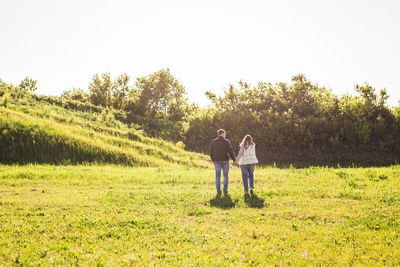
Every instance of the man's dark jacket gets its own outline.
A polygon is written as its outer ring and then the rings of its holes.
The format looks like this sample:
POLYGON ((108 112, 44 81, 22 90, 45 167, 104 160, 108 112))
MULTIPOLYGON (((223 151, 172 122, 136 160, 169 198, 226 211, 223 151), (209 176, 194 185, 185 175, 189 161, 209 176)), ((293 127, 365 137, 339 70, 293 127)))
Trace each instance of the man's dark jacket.
POLYGON ((210 142, 210 146, 209 151, 210 149, 210 155, 211 159, 213 162, 218 161, 229 161, 229 155, 234 162, 236 159, 236 157, 231 144, 229 140, 224 138, 220 136, 217 137, 210 142))

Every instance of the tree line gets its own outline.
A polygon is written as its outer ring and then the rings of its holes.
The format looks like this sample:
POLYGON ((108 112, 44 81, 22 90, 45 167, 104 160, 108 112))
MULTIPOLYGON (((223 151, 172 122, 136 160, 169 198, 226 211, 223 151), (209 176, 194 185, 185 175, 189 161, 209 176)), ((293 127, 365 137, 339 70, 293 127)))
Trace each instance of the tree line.
MULTIPOLYGON (((65 91, 57 101, 66 101, 82 108, 98 107, 112 113, 116 119, 143 129, 149 136, 162 138, 185 145, 188 150, 207 153, 209 140, 214 137, 217 128, 227 129, 228 136, 237 151, 241 138, 246 134, 251 134, 257 144, 257 152, 260 162, 267 164, 324 165, 340 164, 345 165, 385 165, 395 163, 400 159, 400 107, 391 108, 387 106, 388 93, 383 89, 378 91, 367 83, 355 86, 356 95, 335 95, 329 90, 310 81, 302 74, 293 76, 289 83, 281 82, 274 84, 266 82, 260 82, 253 86, 244 81, 229 85, 222 95, 218 96, 211 91, 205 92, 211 103, 207 108, 201 108, 188 100, 185 87, 167 68, 146 76, 137 78, 132 82, 128 74, 122 74, 112 80, 110 73, 94 74, 86 90, 76 89, 65 91)), ((4 100, 5 96, 17 98, 24 94, 34 95, 37 87, 34 80, 26 78, 16 87, 1 81, 0 86, 0 94, 4 100)))
POLYGON ((204 129, 208 132, 217 127, 226 128, 231 135, 231 141, 235 144, 239 143, 241 137, 248 133, 252 135, 257 145, 257 153, 263 163, 297 163, 297 165, 327 165, 336 164, 349 165, 353 164, 362 165, 379 165, 395 163, 399 159, 400 151, 400 111, 398 107, 393 109, 389 108, 386 103, 388 96, 384 89, 378 92, 367 83, 354 86, 358 96, 347 95, 339 96, 335 95, 329 90, 309 81, 304 75, 293 76, 290 83, 278 83, 274 85, 270 83, 261 82, 254 86, 242 81, 235 85, 230 85, 221 97, 210 92, 206 93, 213 105, 195 114, 189 121, 189 126, 185 136, 188 148, 205 152, 208 144, 204 129))
POLYGON ((92 78, 88 86, 88 90, 76 89, 74 88, 62 93, 61 98, 77 100, 84 102, 89 102, 95 105, 102 106, 110 109, 121 110, 144 117, 148 117, 176 122, 182 121, 186 115, 194 108, 194 105, 190 105, 186 95, 186 89, 171 73, 169 69, 158 71, 148 76, 136 78, 134 85, 130 84, 130 77, 126 74, 122 74, 113 80, 110 73, 95 74, 92 78))

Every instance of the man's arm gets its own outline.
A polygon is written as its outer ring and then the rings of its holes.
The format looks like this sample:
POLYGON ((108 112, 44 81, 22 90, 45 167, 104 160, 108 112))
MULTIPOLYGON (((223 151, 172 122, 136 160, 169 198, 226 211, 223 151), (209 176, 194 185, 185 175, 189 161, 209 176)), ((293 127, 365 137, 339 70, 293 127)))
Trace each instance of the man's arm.
POLYGON ((228 151, 229 155, 234 162, 236 161, 236 157, 231 144, 229 140, 227 140, 228 142, 228 151))
POLYGON ((214 147, 212 143, 213 142, 210 142, 209 147, 210 157, 213 162, 215 161, 214 158, 214 147))

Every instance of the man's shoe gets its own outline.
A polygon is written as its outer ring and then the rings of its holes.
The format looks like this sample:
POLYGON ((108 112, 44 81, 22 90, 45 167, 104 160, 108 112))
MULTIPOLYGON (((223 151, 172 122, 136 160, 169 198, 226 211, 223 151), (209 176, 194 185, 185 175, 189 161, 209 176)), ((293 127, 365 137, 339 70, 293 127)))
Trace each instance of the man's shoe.
POLYGON ((228 191, 226 191, 225 190, 224 195, 228 195, 228 191))
POLYGON ((254 195, 253 189, 251 189, 250 192, 251 195, 254 195))

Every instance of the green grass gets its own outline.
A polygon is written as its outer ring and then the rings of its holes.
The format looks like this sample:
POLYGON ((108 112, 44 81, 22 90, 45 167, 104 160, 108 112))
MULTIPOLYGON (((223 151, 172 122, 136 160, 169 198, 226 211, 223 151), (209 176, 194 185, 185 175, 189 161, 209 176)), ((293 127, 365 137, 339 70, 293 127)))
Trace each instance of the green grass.
POLYGON ((212 168, 168 167, 153 168, 85 165, 69 166, 36 165, 12 166, 0 165, 0 265, 127 265, 135 263, 141 265, 253 265, 277 264, 310 265, 382 265, 395 266, 400 264, 400 167, 340 169, 326 168, 290 169, 256 168, 256 196, 249 198, 243 196, 239 169, 231 170, 230 181, 230 197, 216 198, 212 168))

